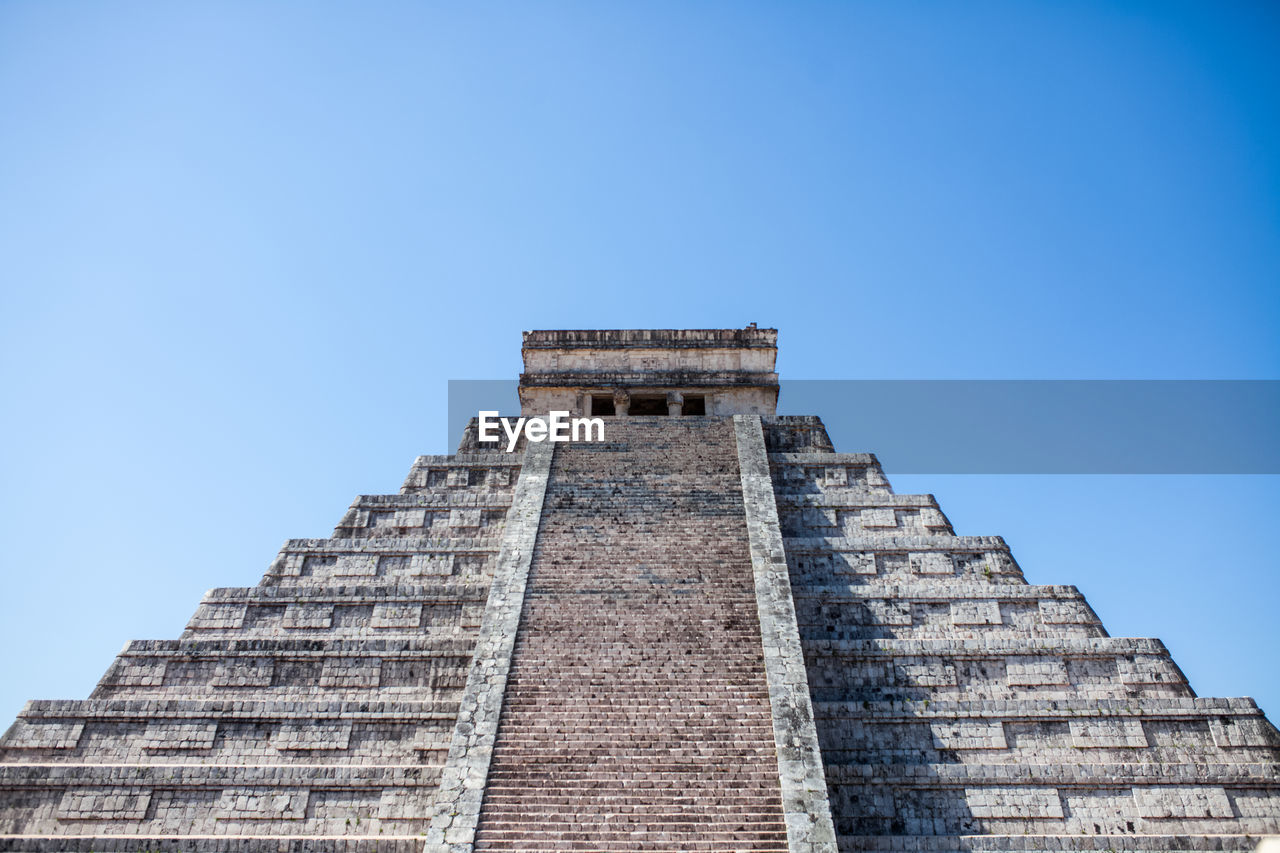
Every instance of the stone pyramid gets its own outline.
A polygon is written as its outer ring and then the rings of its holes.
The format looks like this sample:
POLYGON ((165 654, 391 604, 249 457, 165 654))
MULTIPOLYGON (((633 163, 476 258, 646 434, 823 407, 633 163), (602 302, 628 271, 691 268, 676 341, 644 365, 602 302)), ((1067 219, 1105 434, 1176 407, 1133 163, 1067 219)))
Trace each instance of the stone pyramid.
POLYGON ((818 417, 777 417, 776 331, 748 329, 526 332, 520 394, 525 415, 561 410, 602 419, 604 441, 484 443, 474 420, 455 455, 418 457, 398 494, 357 497, 329 539, 289 540, 256 588, 210 590, 179 639, 130 642, 87 700, 30 701, 0 742, 0 851, 800 851, 1247 850, 1280 828, 1280 736, 1250 699, 1198 699, 1159 640, 1110 637, 1074 586, 1030 586, 999 536, 957 536, 931 495, 895 495, 872 454, 836 454, 818 417))

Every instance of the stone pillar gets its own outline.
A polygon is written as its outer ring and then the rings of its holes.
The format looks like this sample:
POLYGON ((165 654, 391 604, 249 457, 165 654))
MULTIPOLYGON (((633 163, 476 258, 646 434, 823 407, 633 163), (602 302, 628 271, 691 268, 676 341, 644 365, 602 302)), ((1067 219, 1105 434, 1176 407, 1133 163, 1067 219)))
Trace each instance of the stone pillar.
POLYGON ((629 393, 622 389, 614 390, 615 416, 620 417, 628 416, 630 399, 629 393))
POLYGON ((669 417, 680 417, 682 414, 682 410, 684 399, 681 392, 675 390, 667 392, 666 399, 669 417))

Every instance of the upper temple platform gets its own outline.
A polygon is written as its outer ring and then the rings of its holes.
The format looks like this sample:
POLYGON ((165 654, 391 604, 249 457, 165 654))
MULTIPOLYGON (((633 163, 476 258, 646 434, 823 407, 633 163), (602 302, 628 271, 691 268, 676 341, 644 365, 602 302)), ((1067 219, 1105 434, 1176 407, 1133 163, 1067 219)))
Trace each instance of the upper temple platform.
POLYGON ((524 367, 519 386, 522 414, 529 415, 564 409, 579 415, 689 415, 776 414, 779 381, 775 372, 777 329, 757 329, 753 323, 744 329, 649 330, 543 330, 524 332, 522 351, 524 367))

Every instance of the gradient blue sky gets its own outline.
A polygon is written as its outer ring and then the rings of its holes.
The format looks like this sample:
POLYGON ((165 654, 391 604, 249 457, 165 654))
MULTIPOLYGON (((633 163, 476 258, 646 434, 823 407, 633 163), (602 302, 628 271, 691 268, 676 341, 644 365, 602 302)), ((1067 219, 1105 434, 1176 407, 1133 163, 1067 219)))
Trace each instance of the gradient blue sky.
MULTIPOLYGON (((0 4, 0 378, 3 382, 0 517, 0 727, 30 698, 84 697, 126 639, 176 637, 206 588, 255 584, 285 538, 328 535, 355 494, 396 491, 416 453, 445 451, 446 380, 515 376, 522 328, 777 326, 781 374, 798 378, 1280 378, 1280 14, 1266 3, 362 3, 9 3, 0 4)), ((1280 715, 1276 518, 1280 511, 1280 477, 914 477, 893 478, 898 491, 934 491, 961 534, 1005 534, 1032 582, 1079 584, 1114 635, 1162 636, 1202 695, 1251 695, 1280 715)))

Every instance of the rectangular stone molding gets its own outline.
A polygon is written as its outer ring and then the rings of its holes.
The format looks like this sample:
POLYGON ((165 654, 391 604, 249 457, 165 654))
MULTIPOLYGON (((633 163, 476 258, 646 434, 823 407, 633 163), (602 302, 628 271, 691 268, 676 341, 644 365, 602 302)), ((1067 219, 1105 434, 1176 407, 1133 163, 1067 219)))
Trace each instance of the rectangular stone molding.
POLYGON ((805 665, 791 591, 788 569, 760 416, 734 415, 742 487, 777 754, 789 850, 795 853, 835 853, 837 846, 827 787, 815 725, 805 665))
POLYGON ((425 844, 425 853, 471 853, 497 731, 553 456, 553 442, 527 442, 524 460, 507 517, 490 592, 465 690, 462 697, 446 763, 443 768, 425 844))

